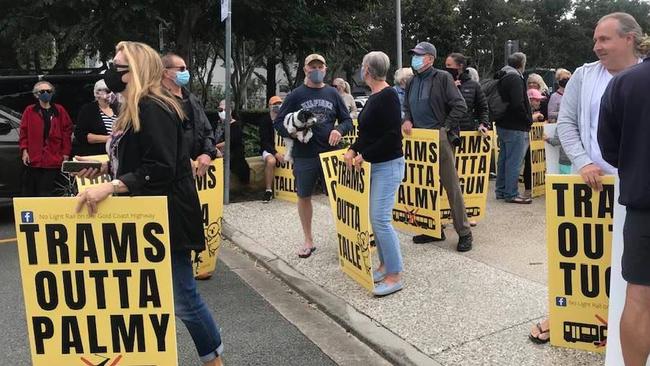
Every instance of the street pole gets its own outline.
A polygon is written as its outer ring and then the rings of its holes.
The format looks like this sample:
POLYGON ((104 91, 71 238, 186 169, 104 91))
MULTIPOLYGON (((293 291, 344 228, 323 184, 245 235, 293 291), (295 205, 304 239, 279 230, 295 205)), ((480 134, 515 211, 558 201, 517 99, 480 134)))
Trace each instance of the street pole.
POLYGON ((401 21, 401 5, 400 0, 396 0, 396 32, 397 64, 398 69, 402 68, 402 34, 401 30, 402 26, 401 21))
POLYGON ((230 124, 232 116, 231 99, 231 56, 232 46, 231 42, 232 34, 232 27, 231 0, 225 0, 227 4, 226 35, 225 66, 225 106, 226 116, 224 129, 225 133, 224 162, 224 204, 229 204, 230 177, 231 133, 230 124))

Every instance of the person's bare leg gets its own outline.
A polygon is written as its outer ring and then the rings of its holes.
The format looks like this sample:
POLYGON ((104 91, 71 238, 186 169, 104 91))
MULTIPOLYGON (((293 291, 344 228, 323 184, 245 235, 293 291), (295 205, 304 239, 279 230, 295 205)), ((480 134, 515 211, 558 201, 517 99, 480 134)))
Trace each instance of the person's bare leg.
POLYGON ((637 285, 628 283, 625 304, 620 323, 621 345, 624 361, 626 366, 645 366, 650 352, 650 286, 637 285))
POLYGON ((268 155, 266 158, 265 163, 265 176, 266 190, 271 190, 273 186, 274 172, 276 164, 276 160, 272 155, 268 155))
POLYGON ((312 204, 311 197, 307 197, 303 198, 299 197, 298 200, 298 211, 303 231, 304 237, 304 243, 302 248, 311 248, 314 246, 312 234, 312 223, 313 209, 312 204))
POLYGON ((203 366, 223 366, 222 357, 217 357, 217 358, 213 360, 203 364, 205 365, 203 366))

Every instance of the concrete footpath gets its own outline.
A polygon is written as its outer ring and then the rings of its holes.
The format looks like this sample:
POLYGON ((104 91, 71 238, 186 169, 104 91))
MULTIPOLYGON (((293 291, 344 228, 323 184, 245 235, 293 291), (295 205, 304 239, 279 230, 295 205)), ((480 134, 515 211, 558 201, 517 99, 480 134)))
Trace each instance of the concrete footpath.
POLYGON ((447 240, 441 243, 420 245, 413 244, 410 235, 399 233, 405 267, 404 278, 405 290, 378 300, 341 272, 338 265, 335 227, 326 196, 314 196, 314 237, 318 250, 308 259, 297 258, 296 251, 303 239, 295 204, 276 200, 267 205, 257 201, 227 205, 224 213, 226 237, 361 340, 394 364, 423 365, 604 365, 604 355, 532 344, 527 338, 530 327, 547 315, 547 260, 545 239, 545 217, 544 198, 538 198, 530 205, 509 204, 495 200, 492 192, 488 202, 486 219, 473 229, 474 249, 464 255, 455 251, 457 237, 452 228, 446 230, 447 240))

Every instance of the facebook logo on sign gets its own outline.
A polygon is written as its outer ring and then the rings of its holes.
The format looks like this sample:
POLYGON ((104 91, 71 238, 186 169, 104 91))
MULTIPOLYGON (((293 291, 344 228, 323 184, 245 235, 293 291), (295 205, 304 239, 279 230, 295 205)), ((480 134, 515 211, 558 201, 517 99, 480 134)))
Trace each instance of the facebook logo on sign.
POLYGON ((567 301, 565 297, 556 297, 556 306, 561 307, 566 307, 567 305, 567 301))
POLYGON ((21 214, 21 219, 22 223, 33 223, 34 221, 33 212, 31 211, 22 211, 21 214))

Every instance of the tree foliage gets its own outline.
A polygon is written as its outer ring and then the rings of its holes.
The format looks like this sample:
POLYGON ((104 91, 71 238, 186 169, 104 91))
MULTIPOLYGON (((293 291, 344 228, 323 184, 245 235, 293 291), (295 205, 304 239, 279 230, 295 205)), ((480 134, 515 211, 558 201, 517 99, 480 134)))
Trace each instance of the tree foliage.
MULTIPOLYGON (((185 1, 151 0, 1 0, 3 13, 0 17, 0 45, 5 50, 0 55, 0 67, 26 70, 71 67, 80 57, 99 55, 103 61, 112 56, 115 44, 121 40, 143 41, 158 49, 161 38, 164 42, 162 51, 174 51, 184 58, 198 79, 193 83, 206 102, 211 89, 209 81, 224 58, 224 25, 220 20, 220 0, 189 0, 185 1)), ((650 29, 650 3, 637 0, 402 0, 403 62, 408 65, 407 51, 420 41, 431 41, 438 49, 438 67, 444 62, 444 55, 453 52, 462 52, 469 56, 473 65, 484 75, 489 75, 504 64, 504 45, 507 40, 519 40, 520 50, 527 54, 529 67, 562 68, 572 69, 595 58, 591 49, 593 28, 601 16, 616 11, 624 11, 633 15, 645 30, 650 29)), ((351 82, 364 54, 372 49, 387 52, 395 66, 396 47, 395 4, 394 0, 283 0, 270 3, 266 0, 231 0, 233 16, 233 74, 231 80, 237 106, 243 105, 247 90, 260 81, 267 84, 267 96, 275 90, 275 78, 262 75, 256 69, 267 68, 274 73, 275 65, 282 65, 292 86, 300 85, 304 77, 300 62, 308 53, 317 52, 327 57, 330 76, 344 76, 351 82)))

